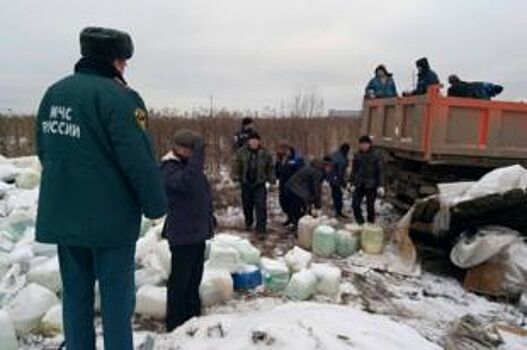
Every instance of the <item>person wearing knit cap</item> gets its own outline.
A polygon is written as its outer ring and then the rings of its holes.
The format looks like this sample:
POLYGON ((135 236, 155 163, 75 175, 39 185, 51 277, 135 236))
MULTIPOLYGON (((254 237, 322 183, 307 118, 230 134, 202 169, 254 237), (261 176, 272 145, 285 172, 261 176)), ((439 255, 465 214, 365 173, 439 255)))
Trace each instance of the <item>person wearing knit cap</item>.
POLYGON ((119 30, 99 27, 89 27, 82 30, 79 37, 81 58, 75 65, 73 74, 55 83, 46 91, 39 107, 36 122, 37 155, 43 167, 36 227, 36 240, 42 243, 57 244, 63 288, 63 319, 66 348, 71 349, 96 349, 94 322, 94 286, 97 279, 100 293, 104 344, 105 349, 133 350, 131 321, 135 300, 134 271, 135 244, 139 234, 142 215, 153 219, 162 217, 166 211, 166 200, 157 163, 147 130, 147 114, 145 105, 139 94, 128 87, 124 75, 127 62, 134 54, 134 46, 130 35, 119 30))
POLYGON ((431 68, 428 59, 425 57, 416 60, 416 66, 418 71, 417 84, 416 89, 410 93, 404 95, 422 95, 426 94, 429 86, 440 84, 439 78, 435 72, 431 68))
POLYGON ((166 327, 168 332, 183 324, 189 319, 201 315, 201 303, 199 293, 200 282, 203 274, 205 247, 206 240, 212 237, 215 224, 211 191, 209 183, 204 171, 204 144, 202 136, 195 132, 188 130, 181 130, 175 134, 173 150, 164 157, 161 166, 164 182, 165 191, 168 199, 169 207, 162 235, 168 239, 171 255, 171 271, 167 285, 167 304, 166 327))
POLYGON ((248 117, 246 117, 242 119, 241 128, 235 134, 233 138, 233 147, 234 151, 238 150, 244 146, 248 140, 250 134, 254 131, 253 122, 252 118, 248 117))

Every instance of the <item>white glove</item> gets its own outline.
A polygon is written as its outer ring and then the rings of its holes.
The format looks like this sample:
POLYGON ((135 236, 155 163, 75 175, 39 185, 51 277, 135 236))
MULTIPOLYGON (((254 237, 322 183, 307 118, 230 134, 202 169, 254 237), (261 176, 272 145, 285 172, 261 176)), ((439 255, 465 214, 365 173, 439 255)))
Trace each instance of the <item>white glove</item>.
POLYGON ((384 187, 379 187, 377 190, 377 195, 382 198, 383 197, 385 196, 385 191, 384 187))
POLYGON ((271 188, 271 186, 270 182, 266 182, 265 185, 266 190, 269 191, 271 188))

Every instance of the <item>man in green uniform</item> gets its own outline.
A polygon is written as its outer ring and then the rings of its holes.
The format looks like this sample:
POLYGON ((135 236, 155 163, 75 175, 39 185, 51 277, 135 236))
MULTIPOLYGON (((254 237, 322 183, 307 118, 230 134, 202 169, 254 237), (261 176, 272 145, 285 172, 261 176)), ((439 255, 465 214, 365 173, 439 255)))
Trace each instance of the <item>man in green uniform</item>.
POLYGON ((133 54, 132 38, 126 33, 111 29, 88 27, 80 33, 81 58, 75 66, 74 74, 55 83, 46 91, 39 108, 36 124, 37 152, 43 167, 36 230, 36 238, 38 242, 57 244, 63 285, 63 311, 66 348, 76 350, 95 349, 94 314, 94 284, 98 279, 101 301, 105 349, 133 349, 131 322, 135 305, 134 270, 135 243, 140 229, 141 215, 157 219, 165 214, 166 201, 152 147, 146 131, 147 113, 143 102, 139 95, 127 86, 123 76, 127 61, 133 54))

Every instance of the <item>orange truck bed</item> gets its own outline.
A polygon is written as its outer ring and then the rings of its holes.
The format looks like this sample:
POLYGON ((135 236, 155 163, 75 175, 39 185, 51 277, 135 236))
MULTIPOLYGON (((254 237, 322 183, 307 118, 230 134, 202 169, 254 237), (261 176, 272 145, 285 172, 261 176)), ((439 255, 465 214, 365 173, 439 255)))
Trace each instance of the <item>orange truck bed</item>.
POLYGON ((388 150, 397 156, 434 164, 446 164, 473 165, 487 163, 492 166, 506 165, 516 162, 527 164, 527 104, 522 102, 491 101, 465 98, 447 97, 441 95, 439 86, 431 86, 426 95, 395 98, 364 100, 362 132, 371 135, 377 146, 388 150))

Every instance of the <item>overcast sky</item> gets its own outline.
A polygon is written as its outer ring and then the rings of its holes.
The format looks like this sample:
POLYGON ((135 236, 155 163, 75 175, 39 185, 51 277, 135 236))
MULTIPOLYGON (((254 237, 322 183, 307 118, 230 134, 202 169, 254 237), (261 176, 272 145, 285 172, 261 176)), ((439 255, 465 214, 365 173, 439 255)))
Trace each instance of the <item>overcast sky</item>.
POLYGON ((131 86, 140 92, 150 107, 158 108, 167 107, 185 110, 208 106, 210 94, 214 94, 216 108, 262 110, 266 107, 279 109, 301 90, 316 91, 323 96, 326 108, 359 109, 364 86, 378 63, 384 63, 393 73, 399 91, 412 88, 415 58, 426 55, 443 82, 449 74, 456 73, 468 80, 483 80, 496 82, 506 86, 502 98, 516 100, 527 97, 527 0, 322 0, 174 0, 150 1, 128 0, 96 1, 50 0, 45 1, 27 0, 3 1, 0 12, 0 113, 9 110, 28 112, 36 110, 42 93, 49 84, 70 73, 79 55, 78 33, 87 25, 111 26, 131 32, 137 51, 130 63, 126 76, 131 86))

